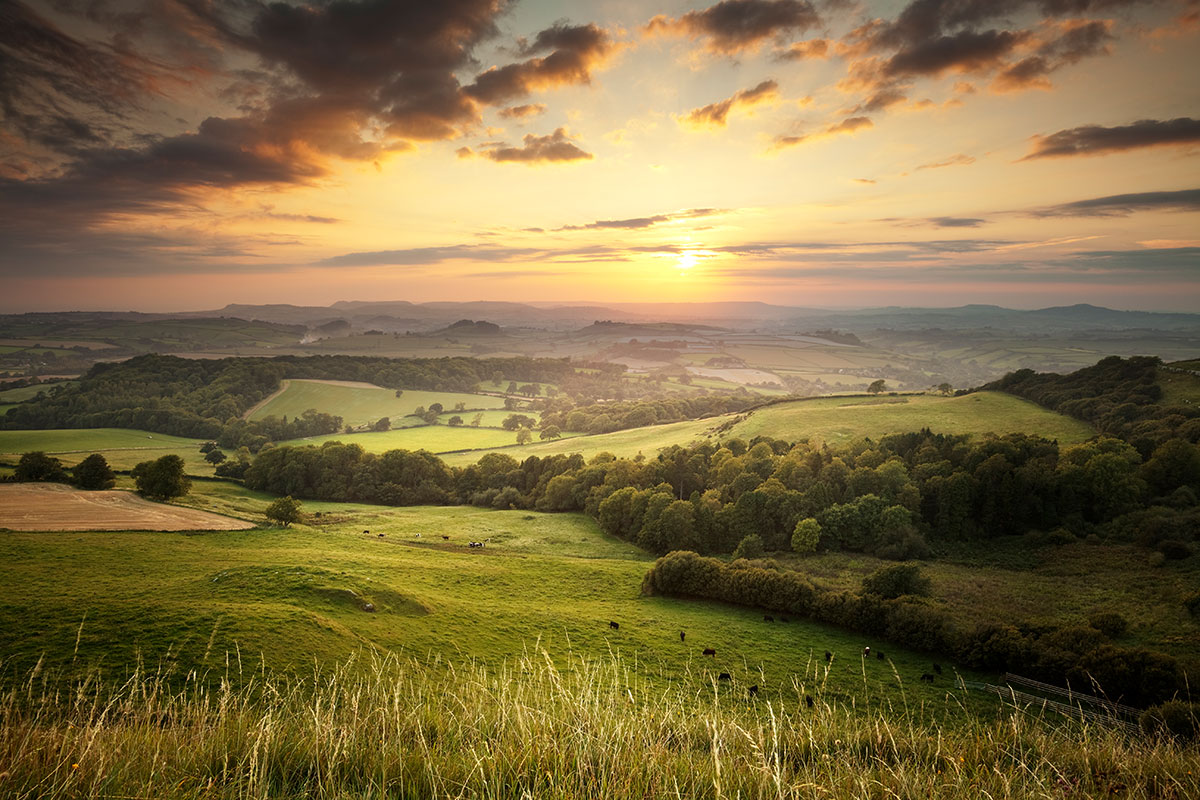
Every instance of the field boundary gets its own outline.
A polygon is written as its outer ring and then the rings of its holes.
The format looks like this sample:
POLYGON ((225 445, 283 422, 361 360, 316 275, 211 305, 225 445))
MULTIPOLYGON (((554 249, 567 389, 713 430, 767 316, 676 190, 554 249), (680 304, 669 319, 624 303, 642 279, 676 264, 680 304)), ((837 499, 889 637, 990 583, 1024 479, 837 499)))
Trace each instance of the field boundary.
POLYGON ((242 414, 242 419, 248 421, 253 414, 285 391, 290 385, 292 379, 281 379, 280 386, 277 390, 261 400, 242 414))

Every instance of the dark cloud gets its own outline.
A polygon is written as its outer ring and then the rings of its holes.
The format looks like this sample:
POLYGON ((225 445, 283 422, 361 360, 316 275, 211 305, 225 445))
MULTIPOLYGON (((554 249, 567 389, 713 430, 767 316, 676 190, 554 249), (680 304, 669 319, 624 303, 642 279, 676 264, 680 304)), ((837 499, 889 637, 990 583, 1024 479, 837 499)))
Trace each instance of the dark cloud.
POLYGON ((773 80, 765 80, 753 88, 739 91, 727 99, 692 110, 683 120, 686 124, 696 127, 724 127, 731 109, 749 107, 774 98, 778 96, 778 84, 773 80))
POLYGON ((1192 145, 1200 143, 1200 120, 1183 117, 1165 121, 1145 119, 1124 126, 1108 127, 1092 125, 1063 130, 1049 135, 1036 137, 1032 151, 1023 160, 1050 157, 1103 154, 1166 145, 1192 145))
MULTIPOLYGON (((708 208, 700 208, 683 211, 646 217, 611 220, 601 220, 581 225, 569 225, 560 227, 553 230, 560 231, 592 230, 603 229, 615 229, 632 230, 649 228, 662 223, 678 220, 701 218, 726 213, 724 209, 708 208)), ((540 231, 542 229, 525 229, 540 231)))
POLYGON ((1200 189, 1176 191, 1163 191, 1114 195, 1088 199, 1049 207, 1031 212, 1036 216, 1123 216, 1142 211, 1200 211, 1200 189))
POLYGON ((522 62, 492 68, 478 75, 473 83, 465 88, 466 95, 480 102, 494 104, 526 96, 534 91, 572 84, 586 84, 590 81, 591 71, 605 62, 616 48, 608 34, 594 25, 570 26, 559 24, 539 33, 532 43, 527 43, 520 49, 523 56, 549 51, 547 55, 534 57, 522 62))
POLYGON ((590 160, 595 157, 578 147, 567 133, 565 128, 560 127, 551 134, 543 136, 528 134, 523 138, 523 143, 521 147, 503 146, 493 146, 481 151, 482 156, 497 162, 540 163, 565 162, 584 160, 590 160))
POLYGON ((545 112, 547 107, 545 104, 537 103, 533 104, 526 104, 502 109, 498 112, 500 117, 507 119, 516 119, 520 120, 539 115, 545 112))
POLYGON ((702 11, 691 11, 676 19, 661 15, 655 17, 644 27, 648 34, 681 35, 704 39, 708 50, 717 53, 731 55, 756 48, 766 41, 791 33, 802 33, 821 24, 820 16, 811 3, 803 0, 724 0, 702 11))
POLYGON ((1087 22, 1072 22, 1064 24, 1061 34, 1039 46, 1034 54, 1026 57, 1007 67, 997 76, 993 85, 999 91, 1021 90, 1033 87, 1047 88, 1050 84, 1047 75, 1066 66, 1074 64, 1086 57, 1110 53, 1106 43, 1114 38, 1111 33, 1111 24, 1107 19, 1087 22))
POLYGON ((926 75, 937 76, 949 70, 964 72, 979 72, 995 66, 1002 62, 1026 36, 1021 33, 991 30, 982 32, 965 31, 950 35, 941 36, 917 43, 892 56, 884 65, 884 73, 889 76, 913 76, 926 75))
POLYGON ((830 54, 831 48, 829 40, 825 39, 815 39, 795 42, 788 44, 787 48, 777 53, 775 57, 782 61, 796 61, 827 58, 830 54))

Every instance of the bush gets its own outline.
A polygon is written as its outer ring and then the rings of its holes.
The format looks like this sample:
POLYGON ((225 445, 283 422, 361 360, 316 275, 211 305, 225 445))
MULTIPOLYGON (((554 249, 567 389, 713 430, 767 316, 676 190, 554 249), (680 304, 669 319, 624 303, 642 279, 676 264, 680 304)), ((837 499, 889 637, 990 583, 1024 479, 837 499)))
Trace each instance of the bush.
POLYGON ((931 587, 931 581, 920 573, 920 567, 914 564, 897 564, 880 568, 862 580, 863 593, 876 595, 884 599, 892 599, 905 595, 925 596, 929 594, 931 587))
POLYGON ((47 455, 41 451, 33 451, 22 455, 15 470, 14 476, 17 481, 53 481, 66 482, 67 475, 60 460, 47 455))
POLYGON ((796 523, 791 540, 792 550, 798 553, 808 553, 815 552, 820 539, 821 529, 819 522, 813 518, 809 517, 800 520, 796 523))
POLYGON ((1172 700, 1152 707, 1142 714, 1139 721, 1142 728, 1147 734, 1165 733, 1187 741, 1200 737, 1200 704, 1172 700))
POLYGON ((184 495, 190 491, 191 483, 184 473, 184 462, 178 455, 170 454, 153 461, 147 461, 138 463, 132 471, 137 490, 140 494, 154 499, 165 500, 184 495))
POLYGON ((1167 560, 1181 560, 1187 558, 1192 555, 1192 549, 1190 545, 1183 541, 1172 539, 1166 539, 1159 542, 1156 548, 1158 552, 1162 554, 1167 560))
POLYGON ((1089 616, 1088 621, 1089 625, 1111 639, 1119 638, 1128 630, 1128 622, 1123 616, 1116 612, 1108 611, 1098 611, 1089 616))
POLYGON ((278 499, 271 503, 264 512, 267 519, 283 527, 287 527, 300 519, 300 502, 289 496, 278 499))
POLYGON ((756 534, 751 534, 744 537, 738 545, 733 554, 733 559, 755 559, 760 558, 764 555, 765 551, 761 537, 756 534))
POLYGON ((100 490, 112 488, 115 484, 115 474, 104 457, 95 453, 88 456, 73 468, 73 476, 76 485, 83 489, 100 490))
POLYGON ((1184 606, 1193 617, 1200 617, 1200 591, 1197 591, 1184 599, 1184 606))

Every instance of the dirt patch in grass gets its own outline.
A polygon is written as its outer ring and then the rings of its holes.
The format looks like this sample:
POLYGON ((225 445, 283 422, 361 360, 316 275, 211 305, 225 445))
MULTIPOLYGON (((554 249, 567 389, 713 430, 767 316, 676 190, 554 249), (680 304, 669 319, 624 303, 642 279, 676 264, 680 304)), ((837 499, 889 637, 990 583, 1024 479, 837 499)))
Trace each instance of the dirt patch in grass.
POLYGON ((242 530, 256 527, 253 523, 200 510, 150 502, 127 490, 85 491, 58 484, 0 484, 0 528, 24 531, 98 531, 131 530, 175 531, 194 530, 242 530))

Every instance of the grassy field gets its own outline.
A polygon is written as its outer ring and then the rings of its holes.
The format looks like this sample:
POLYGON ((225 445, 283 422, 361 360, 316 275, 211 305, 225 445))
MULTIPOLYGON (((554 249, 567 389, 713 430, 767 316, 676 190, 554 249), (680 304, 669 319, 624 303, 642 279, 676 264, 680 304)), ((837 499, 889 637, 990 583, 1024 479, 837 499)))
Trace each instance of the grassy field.
MULTIPOLYGON (((683 445, 703 439, 751 438, 761 435, 792 441, 804 439, 838 444, 864 437, 876 438, 891 433, 915 431, 925 427, 941 433, 972 434, 1026 432, 1069 443, 1082 442, 1094 434, 1088 424, 1042 408, 1031 402, 998 392, 983 392, 961 397, 922 395, 895 397, 829 397, 783 403, 762 408, 745 415, 733 415, 661 425, 501 449, 516 458, 578 452, 589 458, 603 451, 628 458, 641 454, 652 458, 660 449, 675 444, 683 445)), ((475 461, 481 453, 448 455, 447 462, 460 466, 475 461)))
POLYGON ((65 387, 74 385, 74 381, 46 383, 0 391, 0 403, 20 403, 31 399, 41 392, 49 392, 53 387, 60 386, 65 387))
POLYGON ((512 410, 499 410, 473 411, 449 411, 439 416, 439 424, 446 425, 451 417, 458 416, 462 418, 464 427, 472 427, 471 423, 477 415, 481 415, 480 420, 480 426, 485 427, 500 428, 504 420, 509 416, 515 413, 531 417, 535 419, 540 419, 540 412, 534 412, 526 410, 510 411, 512 410))
MULTIPOLYGON (((1195 405, 1200 402, 1200 376, 1169 371, 1159 370, 1158 375, 1158 383, 1163 389, 1163 398, 1161 402, 1168 405, 1195 405)), ((1182 368, 1200 370, 1200 364, 1192 366, 1185 362, 1182 368)))
POLYGON ((279 444, 297 446, 322 444, 326 441, 338 441, 358 444, 369 452, 382 452, 395 449, 422 450, 438 453, 465 450, 501 447, 516 441, 516 432, 494 428, 477 428, 466 425, 457 428, 439 424, 434 426, 407 427, 391 431, 349 434, 333 434, 286 441, 279 444))
POLYGON ((101 453, 115 470, 128 470, 142 461, 155 459, 168 454, 176 454, 183 458, 188 474, 211 475, 212 469, 198 449, 202 441, 130 429, 100 428, 93 429, 32 430, 28 431, 14 430, 0 431, 0 459, 15 463, 22 453, 41 450, 58 458, 65 464, 73 465, 92 453, 101 453))
POLYGON ((341 416, 346 424, 357 426, 373 422, 383 417, 390 417, 394 426, 405 424, 403 417, 412 414, 417 407, 427 407, 438 401, 449 411, 461 402, 469 409, 503 409, 504 398, 486 395, 412 390, 405 390, 400 398, 395 397, 395 390, 364 384, 348 385, 336 382, 304 380, 290 380, 282 390, 254 409, 247 418, 254 420, 270 416, 295 418, 308 409, 341 416))

